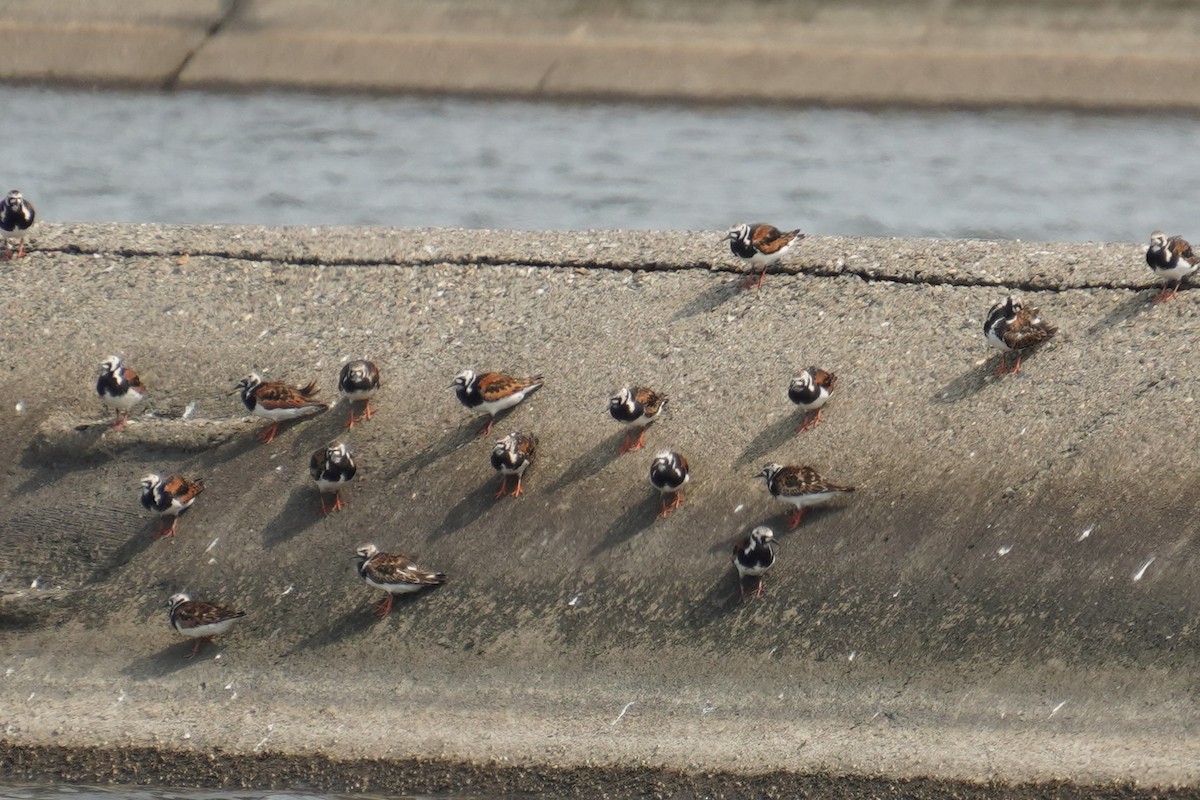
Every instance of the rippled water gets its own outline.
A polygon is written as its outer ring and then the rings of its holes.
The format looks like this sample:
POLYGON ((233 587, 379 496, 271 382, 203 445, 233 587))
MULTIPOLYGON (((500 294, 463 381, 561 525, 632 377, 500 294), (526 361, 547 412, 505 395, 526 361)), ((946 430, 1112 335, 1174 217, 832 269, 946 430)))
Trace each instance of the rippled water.
POLYGON ((1154 228, 1200 236, 1188 177, 1200 166, 1200 125, 1184 116, 1108 116, 1067 113, 879 111, 661 107, 640 104, 564 105, 525 102, 266 93, 240 94, 51 91, 0 87, 5 144, 0 183, 23 189, 47 220, 91 221, 499 227, 534 229, 637 228, 723 229, 735 221, 761 219, 822 234, 907 235, 1064 240, 1144 241, 1154 228))

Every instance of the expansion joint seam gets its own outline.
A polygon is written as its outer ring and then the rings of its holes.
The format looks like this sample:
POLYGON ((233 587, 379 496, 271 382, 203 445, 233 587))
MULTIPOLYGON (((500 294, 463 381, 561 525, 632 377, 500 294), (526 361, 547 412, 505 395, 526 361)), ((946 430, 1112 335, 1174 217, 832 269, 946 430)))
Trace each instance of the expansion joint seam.
MULTIPOLYGON (((696 271, 745 274, 745 269, 735 265, 699 261, 689 264, 644 262, 636 264, 618 261, 589 261, 565 259, 560 261, 527 260, 482 256, 396 260, 308 257, 273 257, 260 253, 193 250, 147 250, 123 248, 109 250, 69 245, 60 247, 38 248, 43 252, 57 252, 70 255, 112 256, 124 258, 157 258, 206 257, 282 266, 307 267, 395 267, 403 268, 447 266, 453 267, 488 266, 516 268, 683 272, 696 271)), ((1068 284, 1052 284, 1037 280, 1009 281, 996 277, 887 273, 872 269, 858 269, 844 266, 834 267, 822 263, 771 268, 767 274, 782 276, 801 275, 816 278, 856 277, 867 283, 924 286, 942 286, 966 288, 998 288, 1029 293, 1058 293, 1074 290, 1146 291, 1155 285, 1128 281, 1084 281, 1068 284)), ((1191 287, 1183 286, 1180 291, 1185 292, 1191 287)))

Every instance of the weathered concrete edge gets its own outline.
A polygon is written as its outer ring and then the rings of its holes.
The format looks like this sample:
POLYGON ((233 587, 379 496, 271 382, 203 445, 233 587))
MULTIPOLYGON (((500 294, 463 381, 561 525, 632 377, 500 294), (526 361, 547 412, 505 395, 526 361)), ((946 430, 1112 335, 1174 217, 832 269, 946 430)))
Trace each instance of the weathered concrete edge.
MULTIPOLYGON (((570 231, 533 234, 516 230, 322 228, 315 241, 310 227, 65 224, 40 225, 33 246, 41 251, 93 256, 176 258, 205 257, 298 266, 347 266, 502 265, 532 268, 570 268, 635 270, 693 270, 740 273, 746 269, 730 252, 719 231, 570 231)), ((1003 287, 1015 290, 1052 292, 1084 289, 1147 290, 1158 283, 1143 263, 1144 246, 1118 243, 1038 244, 993 241, 809 236, 796 256, 769 272, 827 277, 857 277, 861 280, 935 286, 1003 287)))
MULTIPOLYGON (((1200 59, 1187 52, 1151 47, 1160 25, 1134 10, 1086 22, 1045 8, 985 15, 948 13, 945 4, 881 12, 874 8, 825 9, 814 16, 774 13, 745 3, 740 36, 729 37, 730 16, 682 21, 596 13, 546 17, 520 8, 481 22, 468 6, 415 16, 404 5, 379 20, 378 9, 351 8, 333 27, 280 15, 278 8, 238 0, 177 20, 166 17, 143 19, 81 14, 67 21, 25 18, 18 3, 0 23, 0 82, 169 89, 282 89, 511 97, 553 100, 605 99, 730 104, 1058 108, 1162 112, 1200 110, 1200 59)), ((1164 27, 1181 31, 1195 26, 1195 11, 1170 7, 1164 27)))
POLYGON ((1195 796, 1190 789, 1141 788, 1133 784, 1076 784, 1060 781, 1008 784, 927 778, 893 778, 871 775, 800 774, 791 772, 737 773, 716 770, 695 772, 650 765, 557 767, 546 764, 471 763, 432 758, 382 759, 340 759, 321 754, 255 753, 216 753, 133 746, 75 747, 18 743, 0 737, 0 763, 9 779, 35 782, 50 781, 89 785, 154 783, 193 788, 298 789, 333 793, 437 794, 467 790, 476 795, 546 794, 557 797, 635 796, 651 789, 661 796, 753 797, 768 796, 913 798, 988 798, 1000 789, 1009 797, 1053 796, 1065 800, 1103 796, 1130 798, 1170 798, 1195 796))

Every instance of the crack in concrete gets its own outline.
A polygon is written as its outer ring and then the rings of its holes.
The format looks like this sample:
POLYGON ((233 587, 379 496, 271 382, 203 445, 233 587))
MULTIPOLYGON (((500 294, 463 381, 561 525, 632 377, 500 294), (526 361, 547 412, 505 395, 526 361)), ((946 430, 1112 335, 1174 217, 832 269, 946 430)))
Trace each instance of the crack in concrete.
POLYGON ((239 14, 246 0, 227 0, 225 10, 216 21, 210 26, 196 46, 186 52, 177 67, 167 76, 160 89, 167 91, 176 90, 181 76, 197 54, 214 38, 219 34, 226 24, 239 14))
MULTIPOLYGON (((41 252, 56 252, 68 255, 111 256, 126 258, 157 258, 206 257, 287 266, 314 267, 384 267, 459 266, 497 266, 501 267, 622 271, 635 270, 680 272, 693 270, 745 275, 743 266, 701 260, 690 263, 572 260, 570 256, 551 261, 480 255, 381 260, 377 258, 280 257, 261 253, 212 250, 147 250, 128 248, 104 249, 67 245, 39 248, 41 252)), ((821 278, 857 277, 867 283, 925 286, 946 286, 966 288, 1001 288, 1030 293, 1060 293, 1073 290, 1106 290, 1138 292, 1156 288, 1158 284, 1149 284, 1132 281, 1085 281, 1055 284, 1039 278, 1007 282, 1003 278, 961 275, 917 274, 907 275, 888 272, 872 268, 857 268, 820 263, 768 268, 768 275, 804 275, 821 278)), ((1193 288, 1185 285, 1179 291, 1183 293, 1193 288)))

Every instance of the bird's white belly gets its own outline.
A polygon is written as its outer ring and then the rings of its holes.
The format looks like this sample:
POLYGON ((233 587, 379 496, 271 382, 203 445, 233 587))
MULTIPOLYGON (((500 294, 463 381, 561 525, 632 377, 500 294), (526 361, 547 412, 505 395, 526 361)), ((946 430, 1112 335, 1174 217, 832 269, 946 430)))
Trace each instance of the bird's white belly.
POLYGON ((834 492, 819 492, 810 494, 786 496, 782 495, 778 498, 799 508, 811 507, 821 505, 831 500, 838 493, 834 492))

